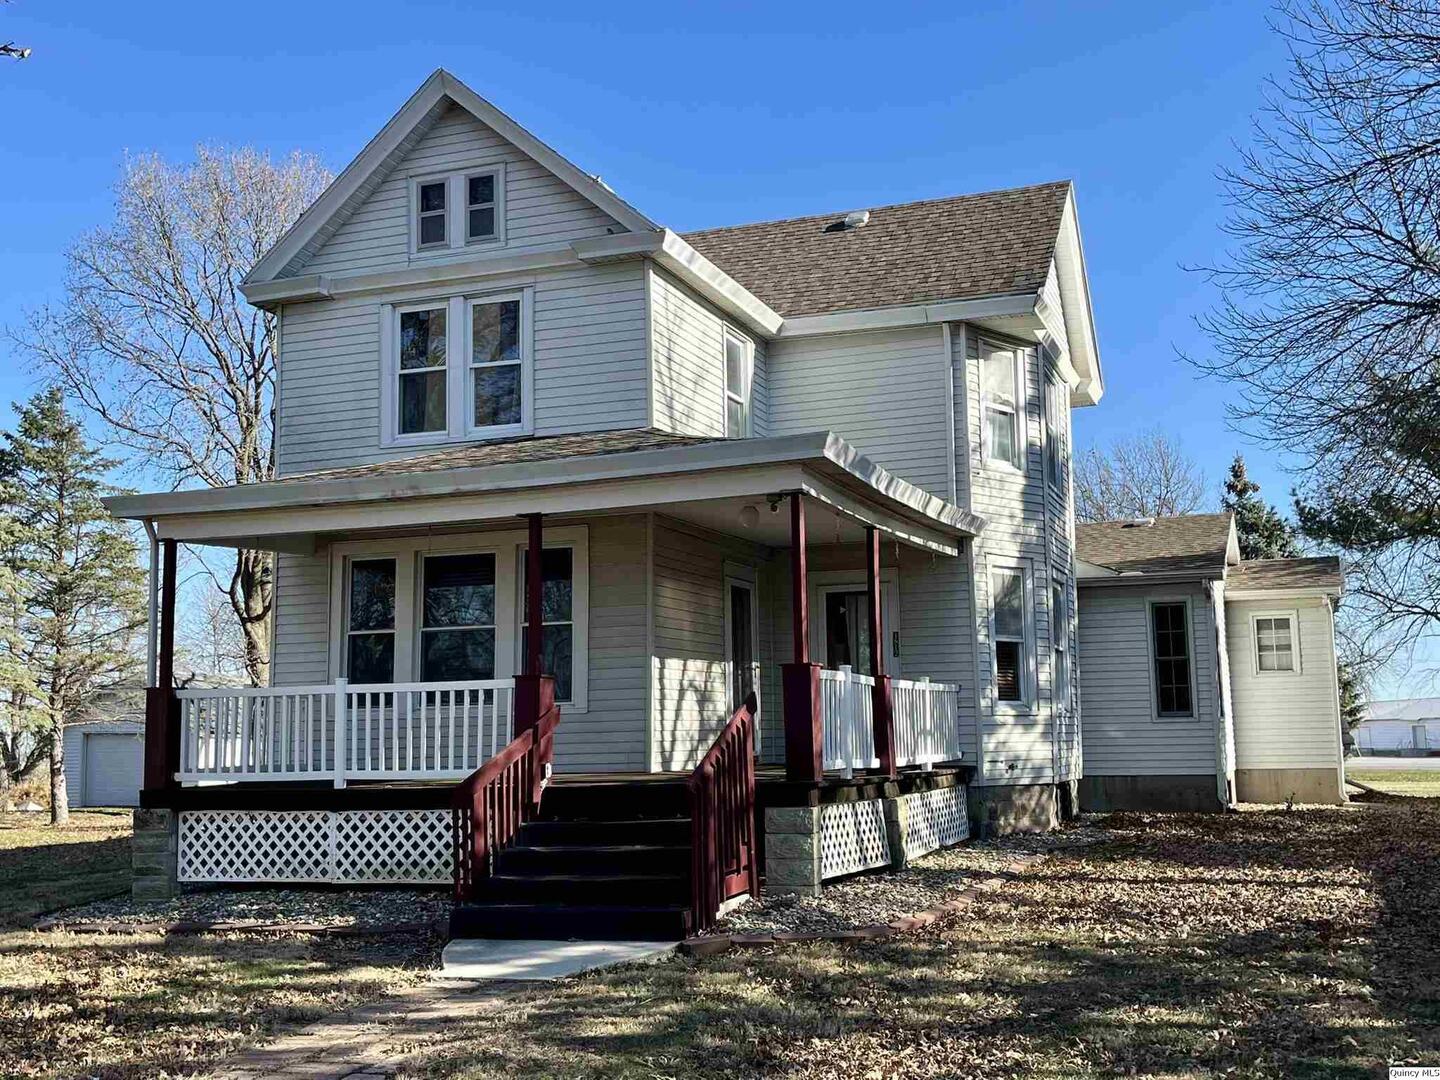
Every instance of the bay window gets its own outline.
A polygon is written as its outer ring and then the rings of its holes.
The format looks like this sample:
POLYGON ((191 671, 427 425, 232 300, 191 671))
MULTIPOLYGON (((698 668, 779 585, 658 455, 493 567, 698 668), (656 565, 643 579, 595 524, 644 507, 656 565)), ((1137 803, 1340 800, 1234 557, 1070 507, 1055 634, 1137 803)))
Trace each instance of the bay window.
POLYGON ((533 432, 533 374, 530 355, 531 300, 529 290, 499 294, 465 295, 382 307, 382 349, 384 373, 382 445, 397 446, 516 436, 533 432))

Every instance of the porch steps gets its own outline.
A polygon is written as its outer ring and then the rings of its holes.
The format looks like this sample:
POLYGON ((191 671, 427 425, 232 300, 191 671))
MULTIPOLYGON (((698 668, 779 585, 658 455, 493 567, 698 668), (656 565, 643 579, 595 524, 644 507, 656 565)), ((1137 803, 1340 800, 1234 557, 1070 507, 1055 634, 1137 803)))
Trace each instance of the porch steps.
POLYGON ((522 826, 515 843, 496 854, 494 875, 476 882, 475 900, 455 907, 451 915, 451 938, 626 940, 676 941, 690 933, 690 826, 684 784, 656 782, 554 783, 542 795, 539 819, 522 826))

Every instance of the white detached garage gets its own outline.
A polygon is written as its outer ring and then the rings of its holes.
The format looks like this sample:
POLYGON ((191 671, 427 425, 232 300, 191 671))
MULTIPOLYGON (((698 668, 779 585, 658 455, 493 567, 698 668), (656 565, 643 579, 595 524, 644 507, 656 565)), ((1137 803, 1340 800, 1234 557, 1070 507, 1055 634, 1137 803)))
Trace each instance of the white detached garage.
POLYGON ((144 724, 140 721, 124 720, 97 720, 68 725, 64 730, 64 757, 69 806, 73 809, 84 807, 137 806, 142 777, 144 724))

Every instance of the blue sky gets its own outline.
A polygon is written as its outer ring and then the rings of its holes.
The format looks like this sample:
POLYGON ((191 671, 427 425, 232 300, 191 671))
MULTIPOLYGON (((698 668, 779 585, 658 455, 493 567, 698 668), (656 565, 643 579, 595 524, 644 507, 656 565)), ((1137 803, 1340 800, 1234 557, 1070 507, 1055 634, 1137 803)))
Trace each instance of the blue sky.
MULTIPOLYGON (((1234 159, 1234 142, 1247 140, 1265 75, 1281 71, 1285 55, 1260 2, 929 4, 769 3, 710 5, 663 3, 513 5, 349 2, 228 5, 13 2, 0 6, 0 36, 34 48, 30 61, 0 65, 0 326, 16 325, 25 310, 60 295, 63 249, 80 231, 107 221, 117 169, 126 149, 184 158, 197 142, 313 150, 338 171, 436 65, 445 67, 651 216, 678 230, 862 207, 1070 177, 1077 188, 1107 387, 1103 404, 1076 415, 1080 445, 1156 424, 1176 436, 1216 485, 1237 448, 1271 500, 1287 506, 1291 480, 1277 464, 1225 426, 1226 386, 1197 379, 1176 353, 1205 347, 1192 322, 1213 295, 1201 277, 1182 268, 1216 259, 1224 245, 1218 168, 1234 159)), ((34 374, 0 343, 0 401, 24 397, 36 389, 34 374)), ((1385 690, 1424 689, 1400 679, 1385 690)))

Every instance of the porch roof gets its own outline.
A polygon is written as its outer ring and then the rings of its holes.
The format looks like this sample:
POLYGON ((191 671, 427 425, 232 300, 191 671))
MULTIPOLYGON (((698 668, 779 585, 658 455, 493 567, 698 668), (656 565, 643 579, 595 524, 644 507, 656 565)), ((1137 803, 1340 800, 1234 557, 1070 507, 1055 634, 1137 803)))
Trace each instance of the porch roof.
POLYGON ((153 521, 157 535, 187 542, 305 552, 313 549, 315 534, 496 521, 527 513, 570 514, 710 505, 729 500, 758 499, 798 491, 832 506, 836 513, 918 547, 950 555, 959 554, 959 538, 979 534, 986 521, 890 473, 832 432, 737 440, 695 438, 641 429, 460 446, 409 458, 303 474, 261 484, 107 498, 106 506, 118 517, 153 521))

